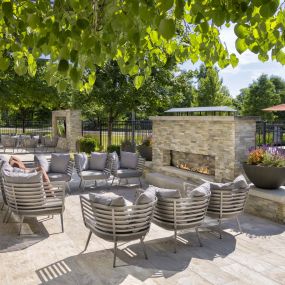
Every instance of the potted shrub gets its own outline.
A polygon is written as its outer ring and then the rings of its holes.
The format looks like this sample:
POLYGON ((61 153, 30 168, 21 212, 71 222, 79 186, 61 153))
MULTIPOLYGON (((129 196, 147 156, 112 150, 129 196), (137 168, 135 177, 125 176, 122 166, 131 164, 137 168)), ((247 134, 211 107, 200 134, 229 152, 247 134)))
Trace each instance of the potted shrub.
POLYGON ((285 184, 285 150, 277 147, 272 147, 264 146, 256 149, 251 149, 249 152, 247 161, 243 165, 244 170, 247 176, 252 183, 257 187, 265 189, 276 189, 285 184))
POLYGON ((148 161, 152 161, 152 137, 150 136, 144 140, 142 144, 137 147, 138 151, 142 157, 146 159, 148 161))

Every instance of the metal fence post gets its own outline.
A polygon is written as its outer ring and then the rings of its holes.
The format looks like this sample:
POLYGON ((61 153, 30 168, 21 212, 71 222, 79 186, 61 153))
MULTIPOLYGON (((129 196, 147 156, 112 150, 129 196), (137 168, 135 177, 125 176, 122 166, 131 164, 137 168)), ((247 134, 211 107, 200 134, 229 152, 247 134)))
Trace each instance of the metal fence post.
POLYGON ((266 121, 263 121, 262 127, 263 139, 263 143, 265 146, 266 142, 266 121))
POLYGON ((102 144, 102 124, 100 119, 99 124, 99 141, 100 147, 104 146, 102 144))

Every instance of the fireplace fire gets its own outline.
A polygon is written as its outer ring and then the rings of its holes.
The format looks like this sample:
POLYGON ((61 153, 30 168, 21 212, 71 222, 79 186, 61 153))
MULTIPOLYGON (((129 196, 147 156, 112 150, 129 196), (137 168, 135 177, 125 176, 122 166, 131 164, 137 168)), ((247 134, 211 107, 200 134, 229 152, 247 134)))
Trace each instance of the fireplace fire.
POLYGON ((201 167, 192 167, 190 166, 186 163, 179 163, 181 164, 177 164, 176 167, 177 167, 184 170, 200 173, 208 175, 211 175, 210 172, 209 168, 207 166, 201 167))
POLYGON ((215 175, 215 160, 214 156, 205 155, 189 153, 179 151, 175 151, 171 150, 170 153, 170 165, 178 168, 184 170, 188 171, 195 172, 207 175, 215 175))

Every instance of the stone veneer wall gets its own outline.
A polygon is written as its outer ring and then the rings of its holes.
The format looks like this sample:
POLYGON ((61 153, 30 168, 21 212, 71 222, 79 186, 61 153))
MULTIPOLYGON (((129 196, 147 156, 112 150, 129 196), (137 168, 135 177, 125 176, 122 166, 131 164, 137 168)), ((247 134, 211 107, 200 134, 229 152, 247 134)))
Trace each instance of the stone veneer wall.
POLYGON ((232 180, 241 172, 241 162, 244 161, 248 148, 255 145, 256 118, 227 116, 157 116, 149 118, 153 121, 153 167, 158 169, 162 166, 169 165, 170 159, 170 155, 169 150, 179 151, 205 155, 210 155, 215 157, 215 181, 232 180))
POLYGON ((58 147, 61 149, 71 151, 76 151, 76 141, 78 137, 82 136, 82 130, 81 111, 79 110, 58 110, 52 112, 52 131, 54 136, 57 135, 57 118, 65 118, 66 122, 66 136, 65 138, 61 137, 59 138, 58 147))

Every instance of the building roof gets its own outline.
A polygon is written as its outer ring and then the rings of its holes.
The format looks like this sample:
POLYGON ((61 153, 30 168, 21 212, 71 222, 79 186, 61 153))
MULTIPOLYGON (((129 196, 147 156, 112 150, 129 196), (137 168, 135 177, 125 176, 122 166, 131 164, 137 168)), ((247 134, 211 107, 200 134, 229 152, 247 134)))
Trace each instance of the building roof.
POLYGON ((180 108, 172 108, 164 112, 169 113, 186 113, 203 112, 236 112, 238 111, 227 106, 208 106, 206 107, 198 107, 180 108))
POLYGON ((283 111, 284 113, 285 109, 285 104, 282 104, 278 105, 272 106, 261 110, 271 112, 276 111, 280 111, 282 112, 283 111))

